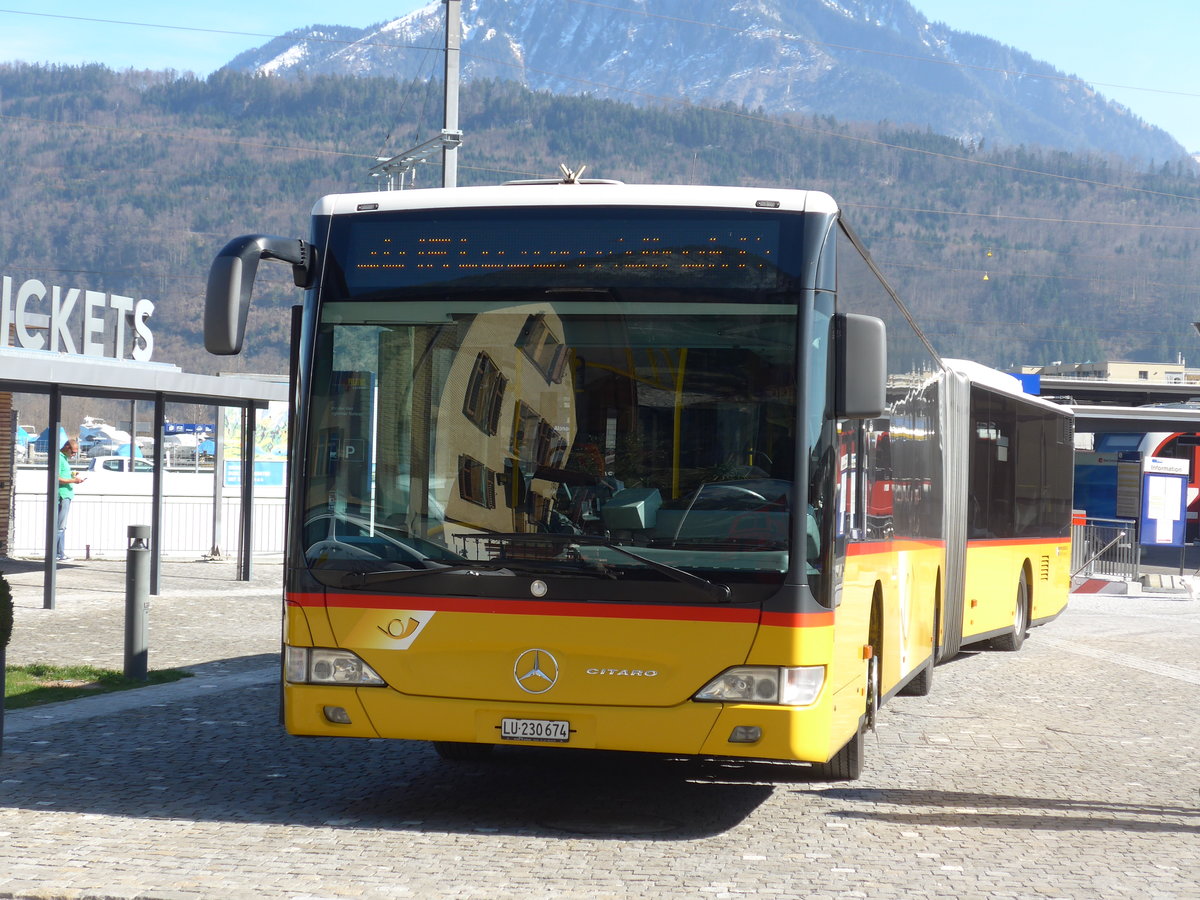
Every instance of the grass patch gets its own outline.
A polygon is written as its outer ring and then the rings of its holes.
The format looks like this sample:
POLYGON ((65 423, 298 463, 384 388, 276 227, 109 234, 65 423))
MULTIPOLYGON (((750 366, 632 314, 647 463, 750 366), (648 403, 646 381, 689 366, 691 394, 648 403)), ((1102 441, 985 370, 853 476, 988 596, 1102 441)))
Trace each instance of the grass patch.
POLYGON ((30 664, 19 666, 8 666, 5 673, 5 708, 11 710, 106 693, 171 682, 190 677, 190 673, 170 669, 149 672, 147 681, 126 678, 122 672, 83 665, 67 666, 40 664, 30 664))

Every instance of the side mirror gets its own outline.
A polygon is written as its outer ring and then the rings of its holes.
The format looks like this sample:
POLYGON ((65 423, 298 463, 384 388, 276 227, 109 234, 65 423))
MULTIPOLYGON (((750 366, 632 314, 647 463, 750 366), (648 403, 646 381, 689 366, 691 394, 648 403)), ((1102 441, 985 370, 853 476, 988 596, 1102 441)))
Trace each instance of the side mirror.
POLYGON ((303 288, 312 287, 315 270, 315 248, 303 240, 261 235, 248 235, 233 239, 221 250, 211 265, 206 290, 204 325, 205 346, 208 352, 217 355, 235 355, 241 352, 253 286, 259 259, 274 259, 292 264, 295 284, 303 288))
POLYGON ((887 353, 885 324, 881 319, 858 314, 837 314, 834 323, 835 380, 834 393, 835 416, 844 419, 868 419, 881 417, 886 407, 887 353))

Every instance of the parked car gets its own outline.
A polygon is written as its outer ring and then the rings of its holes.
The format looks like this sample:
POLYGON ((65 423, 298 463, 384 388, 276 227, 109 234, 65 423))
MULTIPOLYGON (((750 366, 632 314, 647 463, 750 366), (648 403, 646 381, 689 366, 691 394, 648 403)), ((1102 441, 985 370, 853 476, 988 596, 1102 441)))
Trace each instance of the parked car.
MULTIPOLYGON (((89 459, 88 471, 99 471, 130 472, 131 459, 127 456, 97 456, 89 459)), ((134 473, 149 473, 154 471, 153 462, 136 457, 132 461, 134 473)))

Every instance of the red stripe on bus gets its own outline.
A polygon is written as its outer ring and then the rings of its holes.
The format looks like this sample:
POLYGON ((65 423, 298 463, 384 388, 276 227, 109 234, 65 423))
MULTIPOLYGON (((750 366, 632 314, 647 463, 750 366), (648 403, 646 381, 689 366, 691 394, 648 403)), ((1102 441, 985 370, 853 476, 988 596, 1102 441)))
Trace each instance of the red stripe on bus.
POLYGON ((1069 542, 1069 537, 1053 537, 1051 538, 988 538, 968 539, 967 544, 968 548, 980 546, 1034 546, 1041 545, 1052 546, 1063 545, 1069 542))
MULTIPOLYGON (((288 601, 298 606, 317 607, 327 605, 344 608, 381 609, 415 608, 446 612, 609 618, 617 618, 752 623, 759 620, 759 610, 751 608, 686 607, 646 605, 615 605, 572 602, 525 601, 417 596, 390 596, 330 594, 327 601, 323 594, 296 593, 289 595, 288 601)), ((833 626, 834 614, 832 610, 809 613, 766 612, 761 614, 761 624, 777 627, 808 627, 833 626)))
MULTIPOLYGON (((943 542, 934 540, 893 540, 889 541, 863 542, 847 544, 846 556, 883 555, 907 551, 914 551, 943 548, 943 542)), ((967 547, 984 546, 1054 546, 1066 544, 1070 539, 1064 537, 1041 537, 1037 538, 985 538, 971 539, 967 541, 967 547)))
POLYGON ((885 541, 851 543, 847 545, 846 552, 847 556, 878 555, 887 554, 905 551, 914 551, 936 549, 940 549, 944 546, 944 542, 937 540, 891 540, 885 541))
POLYGON ((762 613, 762 624, 768 626, 796 628, 801 627, 809 627, 832 626, 834 622, 834 612, 832 610, 812 613, 788 613, 766 612, 762 613))
POLYGON ((403 595, 381 595, 292 593, 288 595, 288 602, 301 606, 373 609, 402 609, 407 608, 445 612, 576 617, 587 618, 614 618, 755 623, 759 620, 759 609, 745 608, 592 603, 580 602, 558 602, 403 595))

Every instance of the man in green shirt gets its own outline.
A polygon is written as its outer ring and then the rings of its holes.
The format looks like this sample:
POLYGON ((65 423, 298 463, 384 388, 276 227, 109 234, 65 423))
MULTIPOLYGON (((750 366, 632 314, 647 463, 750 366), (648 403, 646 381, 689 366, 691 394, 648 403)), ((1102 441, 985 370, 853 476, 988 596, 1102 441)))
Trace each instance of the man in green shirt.
POLYGON ((77 454, 79 449, 77 440, 71 437, 61 447, 58 459, 58 495, 56 556, 58 561, 66 561, 70 559, 65 553, 65 525, 74 493, 74 485, 85 481, 83 477, 74 475, 69 462, 70 458, 77 454))

